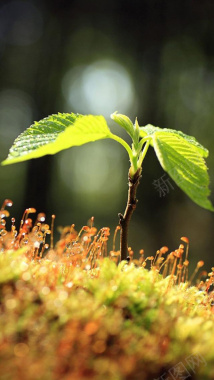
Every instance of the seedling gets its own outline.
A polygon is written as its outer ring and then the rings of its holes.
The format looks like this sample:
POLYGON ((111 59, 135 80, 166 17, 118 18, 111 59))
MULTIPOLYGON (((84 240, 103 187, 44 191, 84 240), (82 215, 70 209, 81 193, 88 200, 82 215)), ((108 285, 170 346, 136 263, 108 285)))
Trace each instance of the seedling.
POLYGON ((129 186, 127 203, 124 214, 119 213, 120 235, 120 244, 121 260, 127 259, 128 249, 128 229, 130 220, 137 204, 136 193, 140 181, 142 169, 142 164, 149 147, 150 146, 154 148, 156 155, 162 167, 181 189, 197 204, 209 210, 214 211, 214 209, 208 197, 210 193, 209 186, 209 178, 206 164, 204 158, 208 157, 208 150, 198 143, 194 137, 186 135, 183 132, 170 129, 163 129, 149 125, 140 127, 136 118, 134 125, 127 116, 116 113, 111 114, 111 118, 123 128, 130 135, 132 142, 131 146, 121 138, 111 132, 103 116, 83 115, 71 113, 60 113, 56 115, 52 115, 35 123, 31 126, 16 139, 9 152, 8 158, 1 163, 4 165, 24 161, 29 159, 36 158, 49 154, 54 154, 62 150, 75 146, 79 146, 89 142, 109 138, 118 142, 125 148, 129 156, 130 166, 128 174, 129 186))

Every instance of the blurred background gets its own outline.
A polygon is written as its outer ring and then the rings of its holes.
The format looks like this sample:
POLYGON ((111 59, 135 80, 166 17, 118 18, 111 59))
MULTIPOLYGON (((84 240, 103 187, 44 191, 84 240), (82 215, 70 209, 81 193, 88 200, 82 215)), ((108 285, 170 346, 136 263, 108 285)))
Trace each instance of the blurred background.
MULTIPOLYGON (((214 203, 214 1, 210 0, 173 1, 169 0, 138 0, 132 1, 112 0, 104 1, 8 0, 0 3, 0 160, 5 159, 15 138, 36 120, 58 112, 71 112, 103 114, 113 131, 129 141, 121 128, 109 119, 110 114, 115 111, 128 115, 133 121, 137 115, 140 126, 150 123, 161 127, 177 129, 194 136, 211 151, 207 160, 211 182, 211 199, 214 203)), ((39 159, 0 168, 0 199, 11 198, 14 203, 10 214, 18 220, 26 207, 35 207, 38 212, 45 212, 49 223, 52 214, 56 214, 56 226, 74 224, 78 230, 94 215, 96 227, 110 226, 112 233, 118 222, 118 212, 124 212, 127 196, 127 174, 129 166, 127 152, 114 141, 103 140, 39 159)), ((197 206, 170 180, 169 192, 162 198, 152 182, 165 175, 151 148, 144 162, 141 184, 137 194, 139 202, 130 227, 129 243, 137 255, 139 249, 144 248, 146 255, 153 255, 158 248, 166 244, 171 251, 178 247, 181 235, 190 238, 190 255, 193 267, 196 261, 203 259, 207 270, 214 265, 213 251, 214 245, 214 214, 197 206)), ((110 239, 109 250, 113 247, 110 239)))

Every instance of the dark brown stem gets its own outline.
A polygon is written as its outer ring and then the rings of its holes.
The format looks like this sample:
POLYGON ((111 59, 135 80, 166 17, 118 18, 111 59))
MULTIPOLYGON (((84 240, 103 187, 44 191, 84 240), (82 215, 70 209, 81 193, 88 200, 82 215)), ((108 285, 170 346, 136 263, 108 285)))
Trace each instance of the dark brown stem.
POLYGON ((128 176, 129 181, 128 198, 125 211, 123 216, 120 212, 118 215, 119 216, 120 232, 120 244, 121 260, 126 260, 128 255, 128 235, 129 223, 133 213, 136 207, 137 202, 136 195, 137 188, 139 184, 141 176, 141 168, 132 176, 131 177, 129 172, 129 178, 128 176))

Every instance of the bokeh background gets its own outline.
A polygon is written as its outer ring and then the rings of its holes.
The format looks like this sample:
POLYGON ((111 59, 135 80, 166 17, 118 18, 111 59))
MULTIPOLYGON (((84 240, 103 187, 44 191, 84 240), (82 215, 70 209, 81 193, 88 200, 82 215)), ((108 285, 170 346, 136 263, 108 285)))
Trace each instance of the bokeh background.
MULTIPOLYGON (((207 161, 211 178, 212 202, 214 199, 214 2, 210 0, 139 0, 127 1, 121 0, 87 1, 1 0, 0 14, 0 161, 5 158, 14 139, 34 121, 56 112, 71 112, 104 114, 113 132, 127 139, 122 130, 110 120, 109 115, 116 110, 128 115, 133 121, 137 115, 140 126, 149 123, 162 127, 177 129, 194 136, 211 151, 207 161)), ((118 222, 117 214, 124 211, 127 194, 127 173, 129 165, 126 151, 115 142, 106 140, 61 152, 56 155, 0 168, 0 199, 10 198, 15 202, 10 214, 18 220, 26 207, 34 207, 40 212, 45 212, 49 223, 52 213, 56 214, 56 226, 75 223, 78 230, 93 214, 97 227, 110 226, 112 233, 118 222)), ((136 253, 143 247, 147 255, 152 255, 161 246, 166 245, 172 250, 178 246, 181 235, 190 238, 190 253, 192 262, 203 259, 207 270, 214 265, 214 214, 197 206, 171 181, 172 187, 164 197, 160 197, 152 182, 164 174, 151 148, 144 162, 142 179, 138 194, 139 203, 131 224, 129 243, 136 253)))

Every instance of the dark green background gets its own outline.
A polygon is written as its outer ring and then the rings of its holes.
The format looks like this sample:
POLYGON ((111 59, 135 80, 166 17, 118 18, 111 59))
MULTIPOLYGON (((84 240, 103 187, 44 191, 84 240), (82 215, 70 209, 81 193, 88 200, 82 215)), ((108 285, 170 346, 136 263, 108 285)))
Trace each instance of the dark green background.
MULTIPOLYGON (((5 158, 14 139, 34 121, 56 112, 104 113, 108 115, 116 110, 128 114, 133 121, 136 115, 141 126, 150 123, 162 127, 177 129, 194 136, 211 151, 207 161, 211 180, 212 200, 214 200, 214 52, 214 4, 212 0, 178 1, 167 0, 129 1, 109 0, 105 1, 5 1, 0 4, 0 157, 1 161, 5 158), (70 102, 67 95, 68 91, 71 97, 70 102)), ((56 226, 75 223, 78 230, 93 214, 97 228, 110 225, 112 232, 118 222, 117 214, 124 211, 127 193, 127 182, 128 158, 126 152, 115 142, 103 141, 59 153, 55 157, 49 156, 36 160, 0 168, 0 199, 10 198, 15 202, 10 214, 19 220, 25 207, 35 207, 39 212, 45 211, 49 222, 52 214, 56 213, 56 226)), ((190 238, 190 253, 192 260, 206 260, 206 270, 214 265, 213 255, 214 215, 196 205, 170 180, 173 187, 165 197, 160 197, 153 184, 154 180, 160 178, 164 173, 156 158, 151 148, 144 162, 142 181, 138 193, 139 203, 131 225, 129 242, 136 253, 143 247, 147 255, 152 255, 160 246, 167 245, 172 250, 178 246, 182 235, 190 238)), ((108 119, 111 129, 126 138, 123 132, 108 119)))

